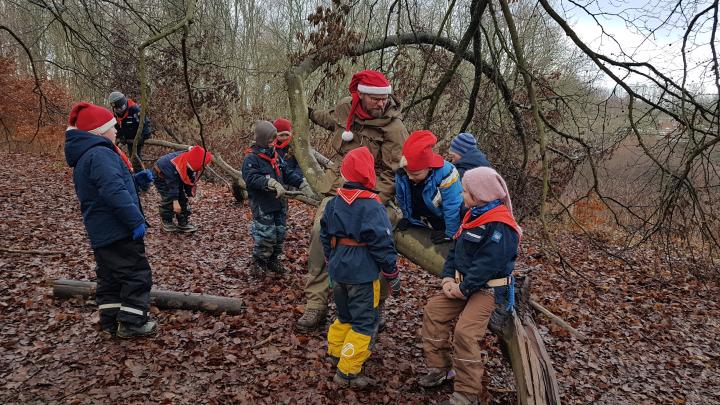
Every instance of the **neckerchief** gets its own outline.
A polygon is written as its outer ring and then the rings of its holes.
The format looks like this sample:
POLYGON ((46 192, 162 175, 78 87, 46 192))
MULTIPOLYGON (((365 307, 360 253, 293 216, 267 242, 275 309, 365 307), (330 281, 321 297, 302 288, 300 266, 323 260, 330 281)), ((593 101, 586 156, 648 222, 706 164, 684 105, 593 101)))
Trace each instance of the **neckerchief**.
POLYGON ((291 135, 283 142, 279 143, 277 137, 273 143, 273 146, 277 149, 283 149, 287 147, 290 143, 292 139, 292 135, 291 135))
POLYGON ((131 163, 126 155, 117 145, 113 145, 116 151, 124 163, 128 168, 131 173, 135 172, 134 171, 134 170, 131 163))
POLYGON ((458 239, 463 230, 475 228, 491 222, 501 222, 513 228, 520 238, 522 235, 522 231, 509 210, 506 206, 501 204, 487 211, 476 218, 471 220, 470 219, 473 213, 471 210, 466 213, 458 230, 453 237, 453 239, 458 239))
MULTIPOLYGON (((175 168, 179 175, 183 183, 191 186, 195 186, 195 180, 191 179, 188 173, 188 165, 186 153, 182 153, 171 160, 171 162, 175 168)), ((200 177, 197 175, 196 179, 200 177)))
POLYGON ((129 109, 133 106, 137 105, 136 104, 132 99, 128 99, 128 104, 122 116, 123 117, 116 117, 117 124, 119 128, 122 128, 122 124, 123 120, 127 118, 129 113, 129 109))
POLYGON ((338 188, 337 193, 348 205, 352 205, 353 202, 358 199, 374 199, 378 202, 381 203, 379 196, 371 191, 359 189, 354 189, 338 188))

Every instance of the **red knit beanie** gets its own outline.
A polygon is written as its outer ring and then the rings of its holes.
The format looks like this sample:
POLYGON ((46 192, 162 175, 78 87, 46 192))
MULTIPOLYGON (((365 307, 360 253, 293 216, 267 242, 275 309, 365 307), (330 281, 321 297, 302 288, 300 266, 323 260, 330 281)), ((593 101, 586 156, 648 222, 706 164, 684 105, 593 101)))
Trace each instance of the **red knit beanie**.
POLYGON ((408 138, 403 145, 400 166, 410 171, 416 171, 428 168, 441 168, 444 164, 444 159, 433 151, 433 146, 438 142, 436 137, 430 130, 420 130, 412 133, 408 138))
POLYGON ((183 154, 186 155, 187 161, 190 167, 193 171, 197 172, 201 170, 203 165, 203 156, 205 156, 205 165, 207 165, 211 162, 213 158, 213 154, 209 151, 206 153, 205 149, 198 145, 195 145, 183 154))
POLYGON ((392 87, 386 77, 380 72, 372 70, 364 70, 354 74, 350 82, 349 88, 352 98, 351 108, 346 123, 346 129, 342 134, 342 139, 347 142, 351 141, 354 137, 351 128, 355 114, 360 105, 359 93, 377 95, 388 95, 392 93, 392 87))
POLYGON ((83 131, 89 132, 94 134, 101 135, 110 129, 116 124, 116 120, 112 112, 102 107, 86 102, 79 102, 72 106, 69 116, 69 125, 83 131))
POLYGON ((273 124, 277 130, 277 135, 282 135, 280 134, 286 133, 290 134, 292 131, 292 125, 290 121, 284 118, 277 118, 273 123, 273 124))
POLYGON ((374 166, 374 159, 368 148, 363 146, 349 151, 343 158, 340 170, 341 174, 345 180, 362 184, 365 188, 372 189, 376 186, 376 176, 374 166))

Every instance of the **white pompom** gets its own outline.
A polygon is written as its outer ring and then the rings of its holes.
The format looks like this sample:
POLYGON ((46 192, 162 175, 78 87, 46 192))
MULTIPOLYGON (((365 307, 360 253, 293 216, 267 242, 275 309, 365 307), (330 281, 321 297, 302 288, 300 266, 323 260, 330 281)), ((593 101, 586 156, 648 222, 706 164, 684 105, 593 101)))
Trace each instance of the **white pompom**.
POLYGON ((354 136, 352 132, 350 131, 343 131, 342 135, 341 136, 343 140, 343 141, 348 142, 352 141, 354 136))

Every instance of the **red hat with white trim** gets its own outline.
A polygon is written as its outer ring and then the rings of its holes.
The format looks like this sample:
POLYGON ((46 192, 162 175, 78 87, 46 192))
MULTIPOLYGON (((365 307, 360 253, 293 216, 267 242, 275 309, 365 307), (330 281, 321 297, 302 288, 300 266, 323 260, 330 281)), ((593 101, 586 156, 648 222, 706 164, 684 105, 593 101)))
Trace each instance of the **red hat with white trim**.
POLYGON ((444 161, 443 157, 435 153, 432 148, 438 142, 436 137, 430 130, 420 130, 412 133, 404 143, 402 149, 402 155, 399 167, 403 167, 407 170, 416 171, 428 168, 438 168, 444 166, 444 161))
POLYGON ((69 116, 69 125, 80 130, 99 135, 102 135, 116 124, 116 120, 112 112, 105 108, 86 102, 79 102, 72 106, 69 116))
POLYGON ((374 159, 368 148, 364 146, 349 151, 344 157, 342 161, 340 171, 343 178, 348 181, 359 183, 369 189, 373 189, 376 184, 376 177, 374 165, 374 159))
POLYGON ((349 89, 352 96, 352 102, 351 107, 346 124, 346 129, 342 134, 342 139, 347 142, 353 140, 353 135, 351 128, 356 110, 358 109, 360 104, 359 93, 375 95, 387 95, 392 94, 392 87, 386 77, 380 72, 372 70, 363 70, 354 74, 350 82, 349 89))

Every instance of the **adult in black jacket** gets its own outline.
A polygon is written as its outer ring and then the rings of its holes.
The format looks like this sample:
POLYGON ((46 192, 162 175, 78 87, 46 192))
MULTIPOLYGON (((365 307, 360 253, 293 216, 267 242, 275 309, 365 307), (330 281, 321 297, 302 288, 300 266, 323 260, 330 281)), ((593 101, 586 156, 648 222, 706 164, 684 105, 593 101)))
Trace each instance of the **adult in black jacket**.
POLYGON ((283 199, 286 190, 284 184, 299 188, 306 196, 313 196, 312 190, 307 182, 295 172, 288 170, 286 165, 274 149, 273 144, 277 131, 273 124, 267 121, 258 121, 255 125, 255 142, 249 149, 242 166, 242 174, 246 184, 250 206, 253 216, 252 233, 255 242, 253 250, 253 267, 252 272, 256 275, 262 274, 269 270, 275 273, 284 273, 285 271, 279 261, 279 256, 282 252, 285 235, 287 204, 283 199))
POLYGON ((475 137, 469 133, 460 133, 452 140, 450 146, 448 154, 448 159, 457 168, 461 179, 466 171, 478 167, 492 167, 485 154, 478 149, 475 137))
MULTIPOLYGON (((133 143, 139 126, 141 107, 131 99, 127 98, 124 94, 118 91, 114 91, 108 96, 108 100, 111 106, 116 119, 117 139, 118 144, 125 145, 128 154, 131 153, 133 143)), ((151 137, 152 130, 150 120, 146 113, 144 121, 142 136, 138 143, 137 154, 139 161, 133 161, 134 170, 139 171, 142 167, 142 150, 144 145, 144 141, 151 137)))

